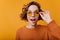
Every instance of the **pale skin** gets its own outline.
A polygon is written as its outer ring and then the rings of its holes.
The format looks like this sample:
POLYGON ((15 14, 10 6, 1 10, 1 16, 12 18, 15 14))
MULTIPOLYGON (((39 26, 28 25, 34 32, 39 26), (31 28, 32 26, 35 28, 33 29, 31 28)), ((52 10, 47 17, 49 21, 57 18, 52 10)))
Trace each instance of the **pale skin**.
MULTIPOLYGON (((32 5, 28 8, 28 12, 31 12, 33 14, 30 16, 27 15, 28 23, 29 24, 25 27, 30 28, 35 28, 37 26, 38 16, 34 16, 34 12, 37 11, 38 11, 38 7, 36 5, 32 5), (35 19, 34 21, 31 21, 32 18, 32 20, 35 19)), ((51 19, 49 11, 45 10, 42 11, 44 12, 39 12, 39 14, 44 21, 48 24, 52 21, 52 17, 51 19)))

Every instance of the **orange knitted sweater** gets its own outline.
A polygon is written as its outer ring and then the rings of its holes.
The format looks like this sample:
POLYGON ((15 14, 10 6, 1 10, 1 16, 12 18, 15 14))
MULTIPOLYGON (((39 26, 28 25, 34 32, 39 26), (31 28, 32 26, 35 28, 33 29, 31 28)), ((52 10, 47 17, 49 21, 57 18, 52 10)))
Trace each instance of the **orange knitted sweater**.
POLYGON ((16 40, 60 40, 60 27, 58 27, 58 25, 54 22, 56 21, 54 21, 50 22, 47 26, 42 25, 38 25, 36 28, 27 29, 29 28, 24 27, 17 30, 16 35, 16 40))

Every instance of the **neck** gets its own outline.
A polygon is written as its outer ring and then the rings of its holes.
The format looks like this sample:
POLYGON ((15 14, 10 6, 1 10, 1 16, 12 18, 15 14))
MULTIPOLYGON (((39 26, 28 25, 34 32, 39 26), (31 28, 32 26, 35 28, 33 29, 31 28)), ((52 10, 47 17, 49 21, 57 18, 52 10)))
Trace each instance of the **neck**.
POLYGON ((34 28, 38 25, 37 24, 33 25, 29 24, 28 23, 27 28, 34 28))

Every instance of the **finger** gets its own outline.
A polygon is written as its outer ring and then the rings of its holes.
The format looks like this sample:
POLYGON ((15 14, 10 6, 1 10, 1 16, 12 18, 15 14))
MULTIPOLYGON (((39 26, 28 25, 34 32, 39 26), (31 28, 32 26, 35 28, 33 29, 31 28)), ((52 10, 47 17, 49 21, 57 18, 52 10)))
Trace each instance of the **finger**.
POLYGON ((45 16, 45 13, 43 12, 40 12, 38 13, 42 15, 45 16))
POLYGON ((45 12, 49 14, 50 13, 48 10, 45 12))
POLYGON ((50 16, 50 12, 47 10, 47 14, 45 15, 50 16))
POLYGON ((48 10, 44 10, 42 11, 46 14, 50 12, 48 10))
POLYGON ((46 12, 44 14, 47 18, 50 14, 48 10, 47 10, 43 10, 46 12))
POLYGON ((43 18, 41 19, 45 19, 45 18, 41 13, 40 16, 43 18))

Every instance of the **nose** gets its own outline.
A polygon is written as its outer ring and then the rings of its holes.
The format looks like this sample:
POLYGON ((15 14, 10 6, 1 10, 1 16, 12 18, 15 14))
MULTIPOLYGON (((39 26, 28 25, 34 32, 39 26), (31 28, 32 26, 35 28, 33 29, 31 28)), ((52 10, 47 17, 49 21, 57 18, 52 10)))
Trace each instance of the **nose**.
POLYGON ((35 16, 33 12, 32 14, 33 18, 35 16))

